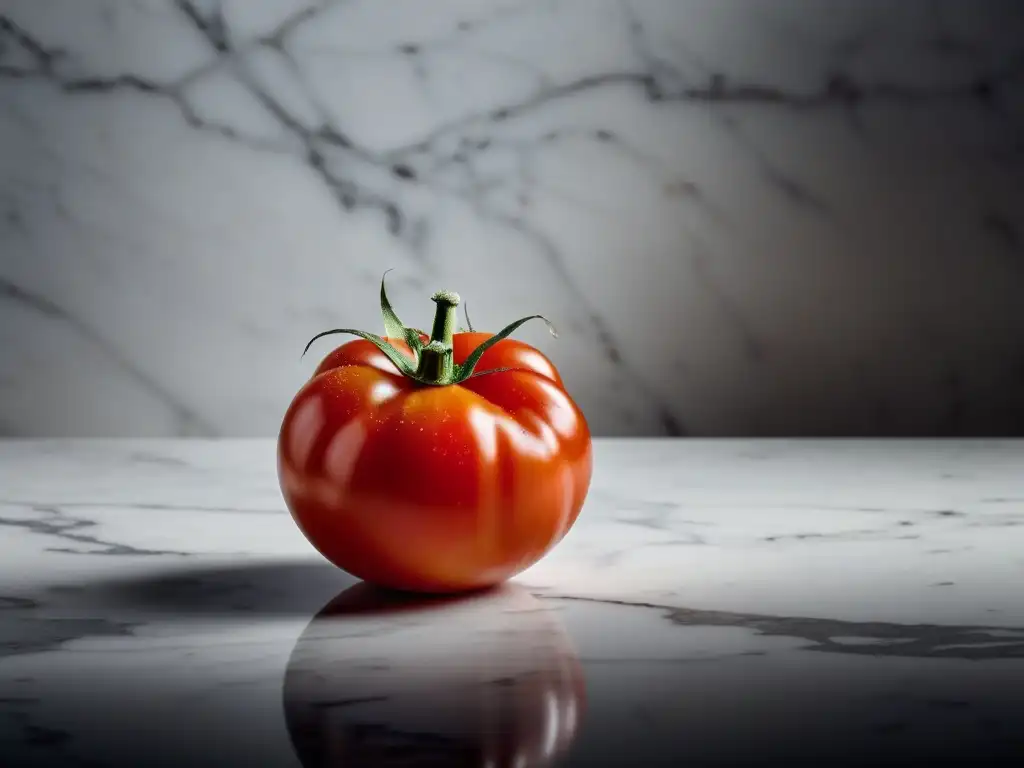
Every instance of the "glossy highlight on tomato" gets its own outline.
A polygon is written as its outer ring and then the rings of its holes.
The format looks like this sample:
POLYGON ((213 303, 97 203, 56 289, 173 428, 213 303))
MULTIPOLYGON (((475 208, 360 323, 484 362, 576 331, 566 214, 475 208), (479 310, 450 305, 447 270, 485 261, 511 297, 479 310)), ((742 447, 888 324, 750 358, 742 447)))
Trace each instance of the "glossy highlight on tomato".
POLYGON ((278 438, 278 473, 283 496, 296 523, 315 548, 336 566, 362 579, 385 587, 420 592, 457 592, 498 584, 533 564, 565 536, 582 509, 592 474, 592 446, 587 422, 549 359, 530 345, 507 338, 527 317, 494 334, 454 331, 457 294, 443 291, 433 296, 438 309, 431 334, 404 327, 391 308, 382 285, 381 300, 387 337, 337 328, 361 336, 328 353, 287 409, 278 438))

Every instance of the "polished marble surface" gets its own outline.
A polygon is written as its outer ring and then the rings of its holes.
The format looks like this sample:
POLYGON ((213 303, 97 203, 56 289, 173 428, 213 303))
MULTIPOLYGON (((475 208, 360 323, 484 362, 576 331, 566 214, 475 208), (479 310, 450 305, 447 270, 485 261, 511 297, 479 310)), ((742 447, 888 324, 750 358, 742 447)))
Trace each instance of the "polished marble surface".
POLYGON ((501 589, 456 599, 403 598, 358 584, 314 554, 283 509, 276 483, 272 441, 57 441, 0 443, 0 749, 4 766, 362 766, 804 765, 1019 764, 1024 752, 1024 441, 596 441, 594 484, 580 522, 550 556, 501 589))

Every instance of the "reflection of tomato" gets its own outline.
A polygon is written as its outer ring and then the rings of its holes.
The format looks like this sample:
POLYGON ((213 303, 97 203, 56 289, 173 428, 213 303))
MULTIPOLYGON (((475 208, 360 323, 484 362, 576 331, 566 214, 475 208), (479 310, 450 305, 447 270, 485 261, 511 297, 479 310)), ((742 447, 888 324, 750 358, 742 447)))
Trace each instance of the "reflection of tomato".
POLYGON ((510 584, 466 597, 415 603, 362 583, 342 594, 313 620, 296 643, 287 667, 283 692, 286 721, 297 754, 306 768, 414 765, 457 767, 528 768, 551 765, 569 749, 578 731, 585 701, 582 668, 557 614, 520 587, 510 584))
MULTIPOLYGON (((511 326, 496 337, 483 333, 453 333, 445 322, 459 300, 454 294, 442 293, 451 302, 439 301, 433 338, 439 345, 416 350, 396 338, 352 341, 331 352, 295 397, 284 418, 279 441, 279 476, 284 497, 296 522, 313 545, 333 563, 356 576, 384 586, 416 591, 449 592, 495 585, 534 563, 564 536, 582 509, 592 470, 591 438, 584 416, 567 393, 553 364, 532 346, 505 338, 511 326), (447 355, 447 364, 435 369, 432 384, 418 378, 433 347, 435 363, 447 355), (474 367, 465 365, 474 348, 492 342, 474 367), (461 365, 476 374, 464 380, 452 379, 461 365), (382 349, 382 341, 406 358, 397 362, 382 349), (398 370, 420 359, 418 371, 398 370)), ((425 336, 413 334, 410 343, 422 346, 425 336)))

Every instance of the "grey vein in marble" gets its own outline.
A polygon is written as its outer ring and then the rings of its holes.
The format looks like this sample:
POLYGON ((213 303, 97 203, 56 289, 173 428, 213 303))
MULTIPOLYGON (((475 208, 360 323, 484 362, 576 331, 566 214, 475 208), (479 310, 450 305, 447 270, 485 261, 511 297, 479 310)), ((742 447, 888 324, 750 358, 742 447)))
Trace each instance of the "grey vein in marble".
POLYGON ((0 739, 16 758, 110 765, 238 764, 321 766, 324 743, 345 749, 347 764, 398 765, 412 750, 444 762, 470 755, 523 765, 676 764, 681 760, 825 760, 972 759, 975 765, 1009 765, 1022 754, 1013 719, 1024 670, 1024 618, 1019 597, 1024 445, 1018 441, 596 441, 594 487, 578 525, 551 554, 504 589, 453 600, 398 597, 359 584, 315 555, 283 509, 275 482, 273 441, 0 441, 0 482, 9 496, 0 556, 0 739))
POLYGON ((4 128, 31 165, 5 167, 3 198, 11 262, 0 273, 5 310, 52 354, 44 363, 16 336, 12 365, 0 371, 25 407, 0 412, 6 433, 46 434, 68 424, 80 434, 114 431, 190 435, 271 433, 303 373, 280 362, 341 311, 374 321, 368 297, 384 266, 401 266, 403 287, 426 293, 457 277, 495 313, 488 325, 531 311, 558 311, 564 372, 599 433, 729 434, 845 430, 1012 431, 1020 424, 1015 365, 1022 339, 1011 286, 1020 275, 1019 196, 1012 181, 1021 164, 1019 7, 1015 3, 850 2, 826 14, 769 2, 750 14, 743 4, 638 2, 495 2, 395 16, 361 3, 209 3, 149 0, 121 8, 85 0, 70 5, 67 25, 30 3, 13 3, 0 14, 0 82, 6 91, 4 128), (77 389, 63 393, 106 410, 42 411, 37 386, 52 370, 77 372, 77 389), (978 310, 988 347, 942 313, 953 304, 978 310), (927 302, 907 304, 908 287, 928 279, 927 302), (666 328, 679 329, 668 355, 660 338, 666 328), (168 285, 170 300, 153 295, 160 282, 168 285), (81 286, 73 295, 55 274, 81 286))

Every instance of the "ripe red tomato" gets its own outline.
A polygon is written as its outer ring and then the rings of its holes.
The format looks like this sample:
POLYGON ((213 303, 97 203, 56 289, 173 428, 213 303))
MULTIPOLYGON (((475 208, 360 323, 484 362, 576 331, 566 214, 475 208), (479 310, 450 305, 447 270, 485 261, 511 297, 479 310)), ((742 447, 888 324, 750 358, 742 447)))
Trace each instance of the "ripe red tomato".
MULTIPOLYGON (((429 347, 425 334, 404 328, 384 339, 366 334, 330 352, 296 396, 285 414, 279 437, 278 468, 282 493, 293 518, 314 547, 335 565, 364 580, 394 589, 451 593, 500 583, 536 562, 567 533, 581 511, 592 473, 592 443, 585 417, 566 391, 551 360, 529 345, 506 338, 524 319, 497 334, 452 332, 457 295, 444 292, 434 295, 439 307, 429 347), (483 344, 489 345, 472 366, 472 352, 483 344)), ((397 322, 382 291, 382 309, 397 322)))

